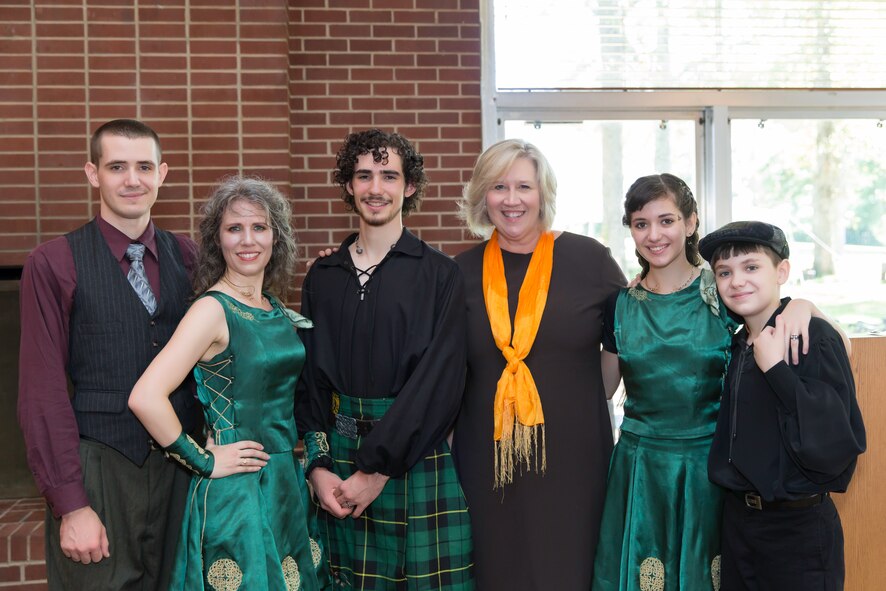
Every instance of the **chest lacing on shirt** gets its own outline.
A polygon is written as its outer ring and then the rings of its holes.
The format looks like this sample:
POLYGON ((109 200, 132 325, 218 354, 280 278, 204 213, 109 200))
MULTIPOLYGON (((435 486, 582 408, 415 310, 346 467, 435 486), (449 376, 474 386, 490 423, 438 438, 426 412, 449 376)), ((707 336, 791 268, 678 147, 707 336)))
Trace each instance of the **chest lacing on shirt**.
MULTIPOLYGON (((370 283, 373 289, 380 287, 381 278, 378 271, 393 256, 393 251, 387 253, 380 262, 365 269, 358 268, 350 259, 346 261, 345 267, 350 271, 350 278, 345 289, 352 289, 351 280, 355 280, 357 284, 357 293, 359 297, 358 307, 364 300, 365 296, 371 292, 370 283), (360 277, 367 276, 365 283, 360 283, 360 277)), ((369 334, 374 335, 377 310, 377 301, 373 300, 369 318, 369 334)), ((370 362, 373 358, 374 350, 374 340, 370 338, 368 346, 368 354, 370 362)), ((347 295, 341 301, 340 317, 344 317, 345 306, 347 301, 347 295)), ((374 374, 370 371, 369 380, 372 389, 375 385, 374 374)), ((365 393, 348 393, 348 395, 365 395, 365 393)))

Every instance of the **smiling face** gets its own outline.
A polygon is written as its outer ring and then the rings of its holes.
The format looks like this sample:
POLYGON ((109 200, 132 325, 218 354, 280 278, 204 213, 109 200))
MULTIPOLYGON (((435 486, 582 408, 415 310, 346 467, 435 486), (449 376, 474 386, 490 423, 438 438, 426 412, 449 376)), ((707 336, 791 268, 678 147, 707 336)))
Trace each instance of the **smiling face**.
POLYGON ((512 252, 532 252, 544 229, 540 216, 541 200, 536 168, 534 162, 527 158, 520 157, 516 159, 509 169, 493 183, 486 193, 486 208, 488 217, 497 230, 501 247, 512 252))
POLYGON ((403 173, 401 156, 394 150, 389 148, 387 159, 378 162, 374 161, 372 153, 359 155, 352 180, 346 184, 346 189, 354 198, 354 208, 364 223, 373 226, 384 226, 393 221, 398 220, 402 214, 404 198, 414 194, 415 186, 407 183, 403 173))
POLYGON ((781 260, 777 265, 761 246, 758 250, 715 261, 713 267, 719 293, 725 305, 736 314, 744 318, 747 323, 756 326, 763 326, 780 304, 780 286, 785 283, 789 275, 790 265, 787 259, 781 260))
POLYGON ((263 273, 271 257, 274 240, 273 231, 269 224, 267 214, 263 208, 256 204, 243 199, 234 199, 224 212, 219 230, 219 241, 229 275, 233 277, 253 277, 263 273))
POLYGON ((124 232, 128 229, 139 227, 143 230, 150 218, 150 210, 157 198, 158 192, 167 174, 167 164, 159 162, 159 151, 153 138, 147 137, 129 138, 122 136, 106 134, 101 137, 101 156, 97 165, 90 162, 85 165, 85 172, 91 185, 99 189, 101 200, 100 212, 103 219, 124 232))
POLYGON ((649 264, 651 268, 663 269, 677 261, 680 265, 687 261, 685 252, 687 238, 694 234, 697 224, 697 217, 694 213, 686 220, 681 213, 673 196, 669 194, 648 202, 645 206, 630 215, 630 229, 637 251, 649 264))

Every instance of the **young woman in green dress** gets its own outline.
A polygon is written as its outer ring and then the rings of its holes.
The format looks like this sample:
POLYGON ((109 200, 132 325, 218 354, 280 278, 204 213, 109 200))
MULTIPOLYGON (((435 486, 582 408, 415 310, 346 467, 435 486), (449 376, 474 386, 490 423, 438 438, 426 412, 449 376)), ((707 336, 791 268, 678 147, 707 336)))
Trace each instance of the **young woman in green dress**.
POLYGON ((326 589, 330 584, 323 549, 307 508, 308 496, 303 470, 291 453, 298 439, 293 416, 293 394, 306 354, 295 328, 310 328, 311 322, 285 308, 280 299, 292 283, 297 250, 290 224, 290 203, 270 184, 255 179, 235 177, 222 182, 206 204, 200 227, 202 246, 195 284, 196 299, 166 347, 160 352, 133 389, 129 404, 157 444, 194 473, 192 480, 170 590, 209 590, 326 589), (205 449, 183 432, 167 396, 193 369, 208 431, 208 439, 205 449))

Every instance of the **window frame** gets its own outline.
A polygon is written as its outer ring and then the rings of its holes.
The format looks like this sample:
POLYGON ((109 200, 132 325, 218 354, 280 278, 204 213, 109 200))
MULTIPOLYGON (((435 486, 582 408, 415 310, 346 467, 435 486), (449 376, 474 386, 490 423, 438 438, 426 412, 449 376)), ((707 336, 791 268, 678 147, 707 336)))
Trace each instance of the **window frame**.
POLYGON ((648 120, 696 119, 696 168, 698 184, 695 188, 703 221, 703 234, 732 221, 731 137, 730 119, 859 119, 886 120, 886 90, 835 90, 831 89, 807 90, 724 89, 676 90, 546 90, 498 91, 495 87, 495 62, 493 0, 480 0, 481 32, 481 86, 482 141, 484 149, 504 138, 504 121, 513 119, 546 122, 643 119, 648 120))

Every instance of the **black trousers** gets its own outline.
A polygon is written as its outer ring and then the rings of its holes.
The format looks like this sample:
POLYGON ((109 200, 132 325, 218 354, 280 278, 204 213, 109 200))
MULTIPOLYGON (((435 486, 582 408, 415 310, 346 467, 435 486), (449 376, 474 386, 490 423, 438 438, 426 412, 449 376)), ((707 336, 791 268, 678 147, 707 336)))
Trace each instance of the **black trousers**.
POLYGON ((54 518, 48 508, 46 523, 46 558, 49 587, 51 591, 166 591, 181 530, 181 523, 191 474, 159 451, 152 451, 143 466, 138 467, 118 452, 100 443, 80 439, 80 455, 85 487, 91 505, 105 526, 109 541, 110 557, 87 565, 76 563, 64 556, 60 548, 59 531, 61 520, 54 518))
POLYGON ((760 510, 747 507, 738 497, 730 493, 726 495, 723 515, 721 569, 721 591, 838 591, 843 589, 845 569, 843 532, 839 516, 831 498, 827 497, 820 504, 809 507, 760 510))

